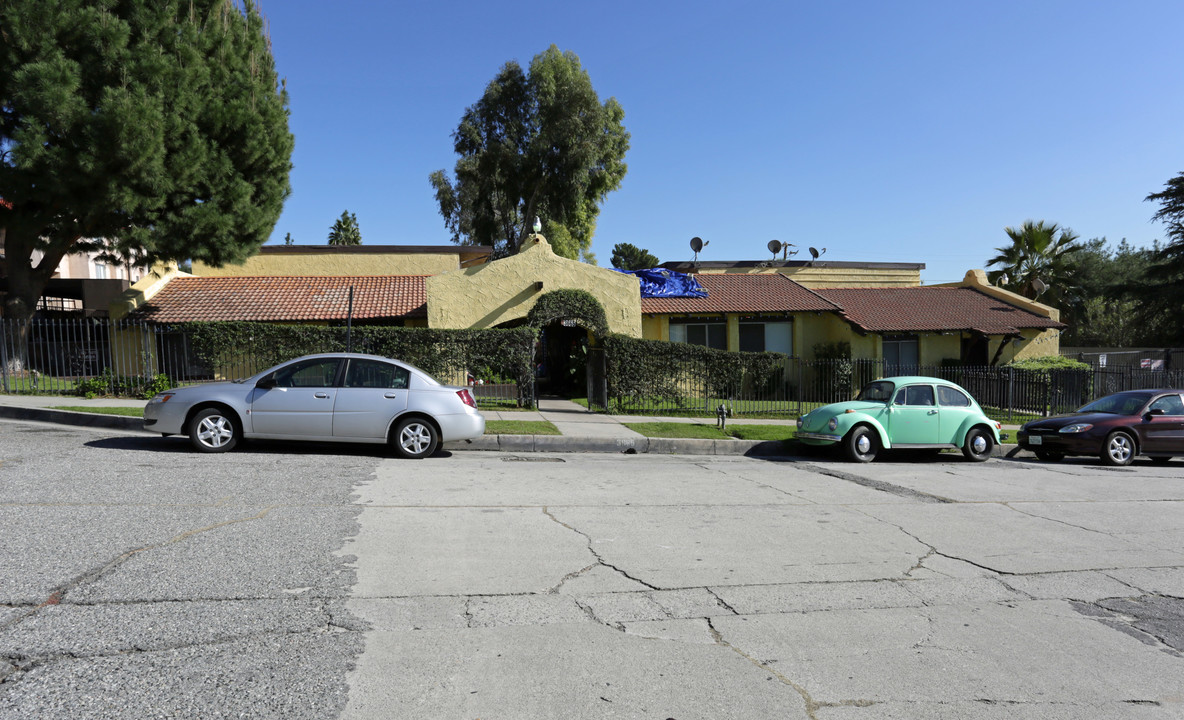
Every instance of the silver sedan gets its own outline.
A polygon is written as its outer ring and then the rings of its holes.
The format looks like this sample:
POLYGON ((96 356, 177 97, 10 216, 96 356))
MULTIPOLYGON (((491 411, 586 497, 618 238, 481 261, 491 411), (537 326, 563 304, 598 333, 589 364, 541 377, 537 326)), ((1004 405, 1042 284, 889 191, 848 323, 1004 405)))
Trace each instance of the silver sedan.
POLYGON ((231 451, 242 439, 263 439, 389 443, 400 456, 419 459, 434 454, 440 443, 477 438, 484 433, 485 423, 468 388, 445 386, 413 366, 384 357, 347 353, 302 356, 244 379, 170 389, 151 398, 144 411, 145 428, 164 435, 187 434, 196 450, 203 452, 231 451))

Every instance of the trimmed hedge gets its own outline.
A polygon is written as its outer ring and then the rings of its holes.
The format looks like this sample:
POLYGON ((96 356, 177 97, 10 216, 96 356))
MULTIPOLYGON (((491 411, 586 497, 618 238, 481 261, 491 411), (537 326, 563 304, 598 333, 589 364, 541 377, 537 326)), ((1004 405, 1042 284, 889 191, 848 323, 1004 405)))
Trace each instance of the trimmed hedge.
MULTIPOLYGON (((440 330, 436 329, 369 326, 352 327, 352 351, 394 358, 411 364, 444 381, 459 373, 473 373, 489 381, 510 381, 518 384, 521 402, 531 404, 533 350, 536 334, 535 328, 440 330)), ((324 352, 342 352, 346 350, 346 327, 334 327, 243 322, 194 322, 181 325, 198 359, 210 370, 230 365, 254 367, 256 371, 302 355, 324 352)))
POLYGON ((775 353, 729 352, 686 343, 639 339, 617 334, 609 334, 604 341, 607 368, 608 396, 619 407, 638 402, 657 400, 677 403, 686 398, 702 399, 704 390, 707 397, 725 399, 737 397, 743 388, 766 384, 781 377, 780 370, 785 356, 775 353))

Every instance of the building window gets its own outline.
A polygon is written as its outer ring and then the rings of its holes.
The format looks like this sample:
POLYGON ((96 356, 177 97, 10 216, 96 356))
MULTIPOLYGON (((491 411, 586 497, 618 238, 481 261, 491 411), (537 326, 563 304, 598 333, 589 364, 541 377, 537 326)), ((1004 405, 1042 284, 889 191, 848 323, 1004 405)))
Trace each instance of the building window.
POLYGON ((722 350, 727 350, 727 337, 726 322, 717 322, 670 320, 670 341, 675 342, 681 342, 709 347, 722 350))
POLYGON ((888 336, 883 338, 883 357, 887 373, 894 374, 919 366, 919 346, 918 337, 914 335, 901 335, 899 336, 888 336))
POLYGON ((792 355, 792 322, 741 322, 739 326, 739 350, 746 352, 774 352, 792 355))
POLYGON ((94 275, 95 279, 108 279, 108 268, 105 264, 96 262, 94 265, 94 275))

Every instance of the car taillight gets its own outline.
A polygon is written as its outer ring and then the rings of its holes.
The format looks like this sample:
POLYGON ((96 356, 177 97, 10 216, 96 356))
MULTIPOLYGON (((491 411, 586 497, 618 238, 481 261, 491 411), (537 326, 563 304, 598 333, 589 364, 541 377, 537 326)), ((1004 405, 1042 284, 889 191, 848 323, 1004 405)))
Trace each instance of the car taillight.
POLYGON ((471 407, 476 408, 477 406, 473 397, 468 389, 462 389, 457 391, 457 394, 463 403, 471 407))

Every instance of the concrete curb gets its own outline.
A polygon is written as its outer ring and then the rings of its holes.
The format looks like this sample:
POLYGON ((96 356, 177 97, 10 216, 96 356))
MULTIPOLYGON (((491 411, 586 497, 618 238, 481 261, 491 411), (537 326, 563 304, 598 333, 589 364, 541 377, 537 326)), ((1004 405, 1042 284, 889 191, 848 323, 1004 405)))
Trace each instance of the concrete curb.
POLYGON ((0 405, 0 417, 21 420, 28 420, 98 428, 145 431, 142 417, 121 416, 43 408, 31 408, 0 405))
MULTIPOLYGON (((696 439, 676 438, 599 438, 572 436, 535 435, 486 435, 473 440, 445 443, 441 449, 453 451, 588 453, 747 456, 789 456, 802 454, 795 442, 785 443, 778 441, 696 439)), ((143 426, 143 418, 40 408, 32 408, 0 405, 0 418, 46 422, 87 427, 148 432, 143 426)), ((993 457, 1014 457, 1019 450, 1017 445, 1007 443, 996 446, 993 457)))

